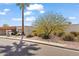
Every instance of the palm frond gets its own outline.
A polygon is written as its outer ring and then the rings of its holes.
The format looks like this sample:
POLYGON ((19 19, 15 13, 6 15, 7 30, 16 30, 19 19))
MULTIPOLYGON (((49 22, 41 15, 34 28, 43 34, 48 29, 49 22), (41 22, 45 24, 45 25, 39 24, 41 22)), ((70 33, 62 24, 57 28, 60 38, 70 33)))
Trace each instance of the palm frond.
POLYGON ((30 3, 18 3, 16 5, 20 7, 21 10, 23 7, 25 8, 26 6, 29 7, 30 3), (25 5, 23 6, 22 4, 23 4, 25 5))
POLYGON ((30 3, 25 3, 26 6, 29 7, 30 3))

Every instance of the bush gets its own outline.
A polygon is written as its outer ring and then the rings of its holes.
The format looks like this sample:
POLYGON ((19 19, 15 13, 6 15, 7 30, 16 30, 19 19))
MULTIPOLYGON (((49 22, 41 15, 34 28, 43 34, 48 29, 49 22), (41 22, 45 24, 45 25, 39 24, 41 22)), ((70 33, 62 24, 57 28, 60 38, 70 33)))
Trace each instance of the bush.
POLYGON ((49 39, 50 37, 51 36, 45 33, 43 35, 42 33, 42 38, 45 39, 49 39))
POLYGON ((75 38, 73 34, 68 33, 64 35, 63 38, 64 41, 74 41, 75 38))
POLYGON ((61 32, 57 34, 58 37, 62 37, 65 33, 66 32, 61 32))
POLYGON ((37 32, 34 30, 33 29, 32 34, 33 36, 37 36, 37 32))
POLYGON ((38 31, 32 31, 32 35, 35 36, 42 37, 44 34, 38 31))
POLYGON ((75 36, 75 41, 78 42, 79 42, 79 36, 77 36, 76 38, 75 36))
POLYGON ((25 37, 30 38, 34 36, 30 34, 25 37))
POLYGON ((44 35, 42 34, 37 34, 38 37, 42 37, 44 35))
POLYGON ((35 36, 37 36, 37 33, 32 34, 35 36))
MULTIPOLYGON (((54 32, 59 32, 63 31, 70 25, 68 21, 67 22, 67 18, 66 20, 63 15, 50 13, 45 13, 47 14, 44 14, 40 16, 37 17, 33 24, 33 26, 35 30, 32 32, 36 32, 38 36, 43 37, 41 38, 49 39, 49 35, 54 32)), ((60 36, 63 34, 59 35, 60 36)))
POLYGON ((69 32, 72 34, 76 37, 79 35, 79 32, 69 32))
POLYGON ((43 34, 39 34, 36 36, 41 37, 44 39, 49 39, 49 35, 43 34))
POLYGON ((20 36, 21 34, 22 33, 17 33, 16 36, 20 36))
POLYGON ((33 36, 37 36, 37 33, 32 33, 33 36))
POLYGON ((57 35, 55 32, 52 34, 57 35))
POLYGON ((42 38, 45 39, 49 39, 49 36, 45 35, 42 35, 42 38))

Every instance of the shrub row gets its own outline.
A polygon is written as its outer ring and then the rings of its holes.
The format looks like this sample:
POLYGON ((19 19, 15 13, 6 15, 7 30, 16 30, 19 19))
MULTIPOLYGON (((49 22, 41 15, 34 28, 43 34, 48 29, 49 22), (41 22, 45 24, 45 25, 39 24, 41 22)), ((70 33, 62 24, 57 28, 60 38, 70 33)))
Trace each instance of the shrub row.
POLYGON ((30 34, 25 37, 30 38, 34 36, 30 34))
POLYGON ((64 41, 75 41, 75 36, 73 34, 69 33, 65 33, 62 37, 64 41))
MULTIPOLYGON (((62 38, 64 41, 75 41, 79 42, 79 32, 71 32, 69 33, 62 32, 58 33, 52 33, 55 35, 62 38)), ((44 38, 45 39, 49 39, 51 37, 46 35, 47 34, 38 34, 35 33, 33 34, 28 35, 25 37, 29 38, 34 36, 38 36, 44 38)))

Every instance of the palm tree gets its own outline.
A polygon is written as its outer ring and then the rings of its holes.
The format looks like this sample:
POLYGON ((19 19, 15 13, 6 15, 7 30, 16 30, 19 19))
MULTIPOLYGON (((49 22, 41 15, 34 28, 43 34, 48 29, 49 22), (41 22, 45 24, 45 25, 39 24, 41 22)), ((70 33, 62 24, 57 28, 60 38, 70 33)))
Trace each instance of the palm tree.
POLYGON ((24 34, 24 9, 26 5, 28 8, 29 4, 30 3, 17 3, 16 6, 17 4, 20 8, 22 13, 22 36, 20 41, 19 44, 14 43, 16 46, 17 44, 16 53, 20 48, 21 50, 21 48, 24 43, 22 42, 24 34), (19 48, 18 49, 18 47, 19 47, 19 48))
POLYGON ((20 8, 22 12, 22 37, 24 34, 24 10, 26 5, 28 8, 29 4, 30 3, 17 3, 16 6, 17 4, 20 8))

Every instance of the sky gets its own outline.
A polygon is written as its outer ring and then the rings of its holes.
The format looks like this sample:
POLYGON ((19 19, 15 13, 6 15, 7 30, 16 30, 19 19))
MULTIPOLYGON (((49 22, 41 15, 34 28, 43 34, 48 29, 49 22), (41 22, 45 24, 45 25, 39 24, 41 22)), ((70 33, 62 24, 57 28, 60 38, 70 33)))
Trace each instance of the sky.
MULTIPOLYGON (((75 3, 74 4, 70 3, 71 4, 65 3, 38 3, 40 4, 35 3, 34 4, 30 4, 30 6, 25 8, 24 15, 24 25, 27 26, 31 26, 33 22, 34 21, 35 21, 37 16, 40 15, 41 15, 47 12, 52 12, 57 13, 62 15, 66 18, 69 20, 67 21, 69 21, 73 24, 79 24, 79 4, 75 3)), ((16 3, 11 4, 9 3, 0 3, 0 26, 3 26, 3 24, 8 24, 10 26, 21 26, 22 21, 21 20, 21 8, 20 10, 19 6, 16 5, 16 3)))

